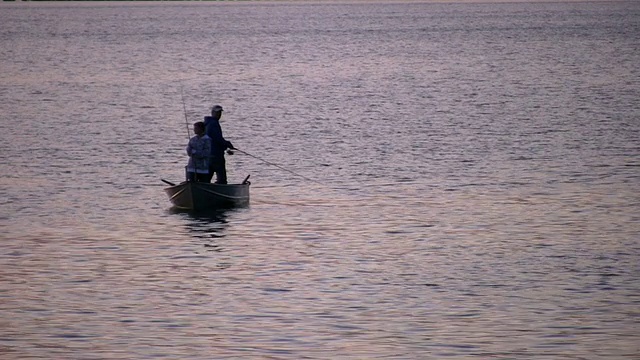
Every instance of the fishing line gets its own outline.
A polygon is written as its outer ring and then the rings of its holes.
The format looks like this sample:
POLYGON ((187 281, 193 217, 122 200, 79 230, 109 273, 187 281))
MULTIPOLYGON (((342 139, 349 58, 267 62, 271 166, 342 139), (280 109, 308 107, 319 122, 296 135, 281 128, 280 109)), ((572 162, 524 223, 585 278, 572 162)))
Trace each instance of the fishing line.
POLYGON ((268 161, 257 156, 251 154, 245 151, 236 148, 232 150, 238 151, 249 156, 268 164, 276 167, 280 169, 288 172, 298 176, 305 179, 305 180, 313 182, 321 185, 326 186, 327 185, 317 181, 309 178, 305 176, 274 163, 268 161))

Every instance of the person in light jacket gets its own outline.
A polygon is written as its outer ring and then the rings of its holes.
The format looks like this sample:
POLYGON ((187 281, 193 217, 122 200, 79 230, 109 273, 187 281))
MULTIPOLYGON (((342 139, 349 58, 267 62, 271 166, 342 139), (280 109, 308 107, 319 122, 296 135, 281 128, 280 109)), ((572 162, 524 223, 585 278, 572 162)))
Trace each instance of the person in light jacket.
POLYGON ((211 139, 205 132, 205 126, 203 122, 196 122, 193 126, 194 136, 190 139, 186 149, 189 160, 186 170, 187 176, 187 181, 206 182, 210 182, 210 177, 208 177, 210 163, 211 145, 211 139))
MULTIPOLYGON (((212 106, 211 116, 204 116, 204 122, 206 129, 206 133, 211 140, 211 156, 209 165, 208 182, 210 182, 215 172, 216 176, 216 184, 227 184, 227 179, 225 159, 225 150, 230 149, 235 149, 231 142, 226 140, 223 136, 221 127, 219 122, 223 111, 223 108, 219 105, 212 106)), ((228 153, 233 154, 230 150, 228 153)))

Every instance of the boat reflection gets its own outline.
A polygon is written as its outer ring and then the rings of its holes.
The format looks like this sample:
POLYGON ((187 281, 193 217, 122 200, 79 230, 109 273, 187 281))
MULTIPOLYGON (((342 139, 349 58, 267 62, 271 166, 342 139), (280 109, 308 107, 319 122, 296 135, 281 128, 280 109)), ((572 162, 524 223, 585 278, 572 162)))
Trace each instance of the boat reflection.
POLYGON ((202 241, 207 251, 221 252, 222 248, 218 241, 226 235, 226 231, 229 226, 228 217, 234 210, 232 209, 218 209, 198 212, 188 211, 176 208, 170 208, 171 213, 181 215, 185 220, 185 225, 194 238, 202 241))
POLYGON ((226 237, 231 224, 230 220, 236 209, 221 209, 205 211, 188 211, 172 208, 170 212, 179 216, 182 220, 181 222, 191 237, 188 247, 195 251, 196 255, 208 259, 206 262, 209 270, 224 270, 230 268, 233 263, 228 241, 226 237))

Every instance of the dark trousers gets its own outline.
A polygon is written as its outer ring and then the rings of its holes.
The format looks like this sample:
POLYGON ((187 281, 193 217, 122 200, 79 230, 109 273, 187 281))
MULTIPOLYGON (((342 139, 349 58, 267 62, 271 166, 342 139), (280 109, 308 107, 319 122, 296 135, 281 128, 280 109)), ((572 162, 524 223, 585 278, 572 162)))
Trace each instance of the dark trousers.
POLYGON ((186 173, 187 181, 198 182, 210 182, 211 177, 208 177, 208 174, 196 173, 192 172, 188 172, 186 173))
POLYGON ((210 163, 209 172, 206 176, 207 182, 211 182, 214 172, 216 175, 216 183, 221 184, 227 184, 227 179, 225 159, 223 155, 222 157, 216 157, 212 158, 210 163))

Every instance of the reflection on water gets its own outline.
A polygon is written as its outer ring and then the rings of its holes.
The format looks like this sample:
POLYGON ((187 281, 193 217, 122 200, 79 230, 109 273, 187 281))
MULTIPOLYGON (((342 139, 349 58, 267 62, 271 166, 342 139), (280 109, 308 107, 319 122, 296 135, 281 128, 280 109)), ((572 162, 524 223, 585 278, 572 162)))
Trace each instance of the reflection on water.
POLYGON ((219 239, 226 237, 226 231, 230 226, 228 218, 231 213, 238 210, 232 209, 216 209, 196 212, 172 207, 169 211, 170 214, 182 217, 184 220, 184 226, 193 237, 202 241, 204 247, 209 251, 223 251, 219 239))

